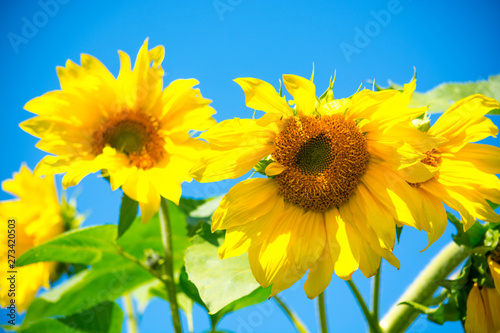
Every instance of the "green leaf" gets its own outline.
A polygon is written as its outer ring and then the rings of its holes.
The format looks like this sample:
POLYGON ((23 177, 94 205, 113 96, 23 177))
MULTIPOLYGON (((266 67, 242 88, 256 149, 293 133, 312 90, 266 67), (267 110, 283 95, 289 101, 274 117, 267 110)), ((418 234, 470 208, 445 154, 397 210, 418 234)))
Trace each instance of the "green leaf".
POLYGON ((120 208, 120 213, 118 227, 118 238, 120 238, 129 228, 136 218, 138 206, 138 202, 134 200, 129 197, 124 193, 123 194, 122 200, 120 208))
POLYGON ((18 331, 20 333, 52 333, 57 332, 80 333, 120 333, 122 328, 123 312, 117 304, 112 302, 104 302, 93 307, 69 316, 60 318, 49 318, 25 325, 24 323, 18 331))
POLYGON ((272 286, 265 288, 259 287, 255 290, 249 294, 228 304, 216 313, 210 316, 213 327, 222 319, 222 317, 229 313, 243 308, 249 306, 257 304, 265 301, 269 299, 271 292, 272 286))
MULTIPOLYGON (((19 260, 22 265, 43 261, 58 261, 90 265, 93 267, 80 272, 71 277, 64 283, 52 289, 33 301, 29 308, 25 318, 27 323, 54 316, 65 316, 73 314, 105 301, 112 301, 142 285, 155 279, 150 273, 135 262, 123 257, 120 253, 119 248, 146 264, 147 253, 163 253, 160 225, 157 214, 148 224, 143 225, 138 217, 132 224, 127 232, 116 241, 117 225, 96 226, 65 233, 59 237, 26 252, 19 260)), ((174 205, 169 203, 170 209, 169 213, 172 224, 174 260, 174 268, 177 278, 183 265, 183 255, 184 251, 190 243, 188 238, 184 214, 174 205)), ((191 302, 186 296, 187 302, 191 302)))
POLYGON ((453 236, 454 241, 459 245, 463 245, 468 247, 472 249, 482 244, 483 239, 485 234, 489 226, 483 225, 476 221, 465 233, 463 229, 463 224, 453 215, 447 211, 447 215, 450 222, 454 224, 457 229, 457 234, 453 236))
POLYGON ((461 319, 461 314, 459 309, 453 300, 446 303, 441 303, 436 309, 432 309, 421 304, 413 302, 403 302, 399 304, 405 304, 412 307, 419 312, 427 315, 427 319, 433 322, 441 325, 447 321, 457 321, 461 319))
MULTIPOLYGON (((259 287, 249 294, 228 304, 216 313, 210 315, 212 326, 215 327, 220 320, 227 314, 242 308, 263 302, 269 298, 271 293, 271 287, 265 288, 259 287)), ((202 306, 208 311, 208 308, 203 301, 196 286, 189 279, 185 269, 182 270, 180 277, 179 285, 185 294, 191 299, 202 306)))
POLYGON ((201 299, 208 309, 210 314, 215 314, 223 308, 233 302, 251 293, 259 287, 252 274, 248 261, 248 256, 245 254, 238 257, 230 258, 222 260, 218 258, 218 246, 206 241, 198 235, 193 240, 193 244, 185 252, 185 259, 186 271, 191 282, 197 287, 201 299))
POLYGON ((105 254, 116 254, 117 252, 114 243, 116 236, 116 225, 103 225, 74 230, 63 234, 45 243, 26 251, 16 262, 16 266, 22 266, 38 262, 47 261, 56 261, 68 263, 74 263, 91 265, 101 260, 105 254))
POLYGON ((125 293, 127 293, 144 283, 153 278, 151 275, 134 263, 124 259, 111 263, 107 263, 96 268, 84 271, 74 276, 64 283, 50 290, 34 300, 31 304, 24 319, 28 323, 47 317, 73 314, 106 301, 113 301, 125 293))
POLYGON ((442 287, 447 289, 449 291, 458 290, 462 290, 468 286, 470 278, 469 277, 471 271, 472 263, 471 259, 469 258, 466 262, 464 266, 461 270, 460 274, 456 279, 452 280, 444 280, 436 281, 437 284, 442 287))
MULTIPOLYGON (((474 94, 482 94, 488 97, 500 100, 500 74, 498 75, 491 76, 486 80, 481 80, 473 82, 457 83, 443 83, 428 91, 423 93, 414 92, 409 107, 416 107, 429 106, 429 113, 436 113, 446 111, 450 105, 459 100, 474 94)), ((390 82, 389 89, 395 89, 400 90, 402 86, 390 82)), ((489 114, 496 115, 500 114, 500 109, 496 109, 489 112, 489 114)))

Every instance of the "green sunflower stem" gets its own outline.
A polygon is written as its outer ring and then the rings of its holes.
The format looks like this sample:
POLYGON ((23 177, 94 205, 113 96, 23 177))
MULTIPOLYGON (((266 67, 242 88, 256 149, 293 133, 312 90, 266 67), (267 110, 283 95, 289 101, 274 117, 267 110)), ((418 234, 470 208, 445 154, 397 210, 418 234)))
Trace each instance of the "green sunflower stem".
POLYGON ((318 308, 321 330, 322 333, 328 333, 328 329, 326 312, 325 301, 324 292, 323 292, 317 297, 318 303, 318 308))
POLYGON ((446 278, 467 258, 470 253, 468 249, 463 246, 459 246, 452 241, 435 256, 427 266, 407 288, 405 292, 400 297, 383 318, 381 322, 381 326, 386 333, 404 332, 417 317, 420 313, 411 307, 406 305, 400 305, 401 302, 414 302, 424 304, 430 300, 439 286, 435 282, 446 278))
POLYGON ((370 332, 373 333, 382 333, 381 329, 377 320, 370 311, 363 297, 359 291, 352 279, 347 281, 347 283, 359 305, 362 311, 369 326, 370 332))
POLYGON ((274 297, 275 300, 280 306, 287 315, 291 321, 292 321, 296 328, 299 333, 309 333, 308 329, 306 327, 300 319, 283 301, 276 295, 274 297))
POLYGON ((373 280, 372 297, 372 313, 374 318, 378 321, 379 319, 379 301, 380 289, 381 269, 381 262, 377 271, 375 275, 373 280))
POLYGON ((173 267, 173 257, 172 234, 168 209, 168 204, 167 199, 161 198, 160 213, 160 221, 162 237, 165 253, 164 259, 165 271, 165 277, 162 279, 166 287, 168 295, 174 329, 174 333, 182 333, 182 330, 177 299, 176 287, 175 285, 173 267))

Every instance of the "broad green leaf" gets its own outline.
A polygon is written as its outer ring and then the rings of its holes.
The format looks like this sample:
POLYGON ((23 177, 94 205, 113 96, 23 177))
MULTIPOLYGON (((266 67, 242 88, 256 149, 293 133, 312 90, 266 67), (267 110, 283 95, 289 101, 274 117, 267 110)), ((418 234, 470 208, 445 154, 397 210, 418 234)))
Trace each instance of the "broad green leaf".
POLYGON ((210 222, 213 214, 217 208, 223 196, 220 196, 208 199, 203 199, 199 200, 193 199, 181 198, 179 206, 180 210, 187 216, 186 220, 188 224, 188 232, 189 236, 194 236, 198 231, 204 225, 210 222))
MULTIPOLYGON (((210 316, 212 327, 215 327, 222 317, 229 313, 245 307, 260 303, 268 299, 271 293, 271 287, 265 288, 259 287, 247 295, 230 303, 214 314, 210 314, 210 316)), ((201 298, 197 288, 189 279, 185 269, 182 269, 180 277, 179 286, 188 297, 203 307, 208 311, 207 307, 201 298)))
MULTIPOLYGON (((443 83, 426 92, 422 93, 414 92, 409 107, 416 107, 429 106, 429 113, 437 113, 446 111, 454 102, 474 94, 482 94, 486 96, 500 101, 500 74, 491 76, 486 80, 479 80, 474 82, 454 83, 443 83)), ((400 85, 390 82, 390 89, 403 89, 400 85)), ((500 115, 500 109, 496 109, 489 112, 489 114, 500 115)))
POLYGON ((103 225, 74 230, 63 234, 39 246, 33 248, 25 252, 16 262, 16 266, 22 266, 37 262, 48 261, 56 261, 70 263, 86 264, 91 265, 101 260, 105 254, 117 254, 116 247, 114 246, 116 235, 116 225, 103 225))
POLYGON ((158 214, 156 214, 148 223, 144 224, 141 221, 140 217, 135 219, 129 228, 127 232, 116 241, 116 244, 129 253, 138 258, 145 258, 145 251, 150 249, 162 255, 164 251, 161 238, 161 232, 158 214))
POLYGON ((153 278, 151 275, 134 263, 125 259, 109 263, 82 272, 74 276, 64 283, 50 290, 34 300, 29 307, 24 322, 29 323, 43 318, 62 315, 67 316, 84 310, 106 301, 113 301, 125 293, 129 292, 135 288, 153 278))
POLYGON ((266 288, 259 287, 249 294, 243 297, 232 302, 224 307, 216 313, 210 316, 213 327, 222 319, 222 317, 229 313, 243 308, 249 306, 261 303, 269 299, 271 292, 272 287, 270 286, 266 288))
POLYGON ((138 202, 134 200, 129 197, 124 193, 123 194, 122 200, 120 208, 120 213, 118 227, 118 238, 120 238, 128 229, 134 221, 136 217, 137 213, 138 206, 138 202))
POLYGON ((485 234, 488 229, 487 225, 483 225, 476 221, 465 233, 463 229, 463 224, 453 215, 447 211, 447 215, 450 222, 454 224, 457 229, 457 234, 453 236, 454 241, 459 245, 463 245, 468 247, 472 249, 482 244, 483 239, 485 234))
POLYGON ((185 252, 185 264, 189 279, 197 288, 201 298, 208 309, 210 314, 214 314, 229 304, 251 293, 259 287, 252 274, 248 261, 248 257, 246 254, 241 256, 222 260, 218 258, 218 246, 206 241, 198 235, 193 240, 193 244, 185 252))
MULTIPOLYGON (((117 240, 117 225, 98 226, 72 231, 26 252, 19 260, 22 265, 43 261, 57 261, 90 265, 93 267, 80 272, 71 277, 67 281, 45 293, 34 301, 29 308, 25 319, 27 323, 54 316, 65 316, 73 314, 105 301, 112 301, 142 285, 155 279, 148 271, 141 267, 137 263, 126 258, 121 255, 120 249, 141 261, 147 265, 147 253, 164 253, 159 219, 157 214, 149 223, 143 225, 138 217, 132 224, 127 232, 117 240)), ((183 257, 184 251, 190 243, 187 234, 185 215, 174 205, 169 202, 169 213, 173 235, 174 267, 177 278, 183 265, 183 257)), ((192 302, 186 296, 187 302, 192 302)))
POLYGON ((48 318, 26 325, 23 324, 18 332, 23 333, 52 333, 57 332, 80 333, 120 333, 122 329, 123 313, 119 306, 115 303, 111 302, 104 302, 93 307, 66 317, 58 318, 48 318))

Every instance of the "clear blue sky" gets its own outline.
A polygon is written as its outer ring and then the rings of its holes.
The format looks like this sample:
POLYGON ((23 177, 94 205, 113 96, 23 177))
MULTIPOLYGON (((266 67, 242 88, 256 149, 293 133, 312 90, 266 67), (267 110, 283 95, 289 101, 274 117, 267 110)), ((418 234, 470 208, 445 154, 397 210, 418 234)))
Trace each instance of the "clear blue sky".
MULTIPOLYGON (((417 91, 425 91, 444 81, 463 81, 485 79, 490 75, 500 73, 499 1, 439 1, 267 1, 263 0, 149 1, 92 1, 58 0, 57 7, 47 5, 51 0, 32 1, 2 1, 0 8, 0 88, 2 100, 0 130, 1 154, 0 179, 10 178, 24 160, 32 169, 45 154, 35 148, 36 139, 20 130, 18 123, 32 116, 22 108, 27 101, 48 91, 59 89, 55 67, 64 65, 67 58, 79 62, 80 52, 97 56, 116 76, 119 69, 118 48, 134 56, 145 38, 149 37, 151 46, 161 44, 165 46, 165 85, 178 78, 198 78, 203 96, 212 99, 218 122, 233 117, 250 117, 253 111, 245 107, 243 92, 232 79, 247 76, 261 78, 277 86, 281 74, 290 73, 308 77, 315 63, 315 82, 319 92, 327 87, 330 76, 337 69, 337 79, 334 92, 337 97, 348 97, 368 78, 385 85, 388 79, 401 83, 411 80, 414 65, 418 72, 417 91)), ((399 271, 383 263, 381 313, 385 313, 410 282, 434 254, 447 243, 454 228, 450 226, 443 237, 423 253, 418 252, 426 245, 426 234, 405 230, 395 252, 402 264, 399 271)), ((79 191, 78 203, 80 211, 92 212, 86 224, 116 223, 121 193, 111 191, 108 184, 95 176, 88 176, 72 193, 79 191)), ((272 300, 263 304, 242 310, 224 318, 218 327, 223 330, 247 332, 290 332, 294 328, 272 300)), ((358 308, 344 282, 334 277, 326 292, 329 323, 332 332, 362 332, 366 326, 358 308)), ((313 332, 320 330, 315 315, 315 302, 307 299, 302 289, 302 281, 281 294, 313 332)), ((142 317, 141 332, 162 332, 170 326, 167 303, 157 300, 152 302, 142 317)), ((184 196, 207 197, 226 192, 234 182, 227 181, 217 184, 185 184, 183 191, 184 196)), ((409 332, 454 332, 461 328, 458 323, 449 323, 441 327, 419 318, 409 332)), ((209 320, 200 307, 195 308, 195 332, 209 330, 209 320)), ((369 281, 357 273, 353 276, 364 294, 369 297, 369 281)), ((8 195, 1 192, 0 200, 9 199, 8 195)), ((498 146, 498 139, 487 142, 498 146)))

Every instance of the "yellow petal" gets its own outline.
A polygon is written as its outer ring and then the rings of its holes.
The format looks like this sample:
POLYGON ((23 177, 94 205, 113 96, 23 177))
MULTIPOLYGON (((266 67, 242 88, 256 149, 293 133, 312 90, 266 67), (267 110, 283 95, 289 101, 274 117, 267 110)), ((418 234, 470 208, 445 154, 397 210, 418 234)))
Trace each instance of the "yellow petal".
POLYGON ((219 181, 225 179, 233 179, 242 176, 249 171, 263 158, 271 154, 276 148, 272 145, 257 147, 245 147, 229 150, 218 150, 214 149, 206 153, 199 163, 190 170, 190 176, 197 181, 202 183, 219 181))
POLYGON ((376 254, 367 242, 361 242, 361 250, 359 268, 365 277, 369 278, 375 275, 380 266, 381 258, 378 254, 376 254))
POLYGON ((276 198, 271 199, 274 205, 268 212, 252 220, 247 223, 230 227, 226 231, 224 244, 219 249, 219 255, 222 260, 230 257, 237 256, 249 251, 250 247, 255 247, 261 245, 268 230, 276 223, 276 219, 282 216, 284 208, 283 207, 283 200, 279 200, 276 198))
POLYGON ((396 90, 390 90, 374 91, 365 89, 354 94, 351 98, 352 103, 350 107, 346 110, 346 115, 349 119, 364 118, 371 118, 372 116, 377 110, 382 102, 396 95, 400 94, 400 92, 396 90))
POLYGON ((291 287, 295 283, 303 277, 306 271, 302 270, 299 270, 297 266, 292 263, 288 263, 287 265, 282 266, 282 267, 276 276, 275 280, 272 285, 271 296, 274 296, 280 292, 291 287))
POLYGON ((332 261, 336 275, 345 280, 349 280, 351 276, 359 267, 361 241, 357 232, 349 223, 345 222, 345 217, 342 215, 343 211, 339 212, 336 208, 325 211, 325 221, 328 240, 332 261))
MULTIPOLYGON (((384 258, 392 265, 398 269, 400 268, 400 264, 397 258, 392 253, 392 251, 382 247, 381 242, 377 234, 367 220, 358 202, 354 199, 338 208, 346 223, 350 223, 360 236, 360 241, 368 243, 372 250, 379 256, 384 258)), ((360 261, 362 253, 360 247, 360 261)))
POLYGON ((223 198, 213 215, 212 222, 212 231, 229 228, 249 223, 257 218, 269 213, 275 206, 278 199, 278 191, 277 186, 274 180, 265 178, 247 179, 233 186, 223 198))
POLYGON ((479 206, 461 194, 454 191, 450 188, 444 186, 434 179, 429 180, 421 185, 424 190, 433 194, 441 199, 445 204, 459 212, 461 216, 462 222, 464 226, 464 231, 468 230, 476 221, 476 210, 474 206, 479 206))
POLYGON ((316 97, 315 86, 313 82, 302 77, 295 75, 283 75, 284 84, 288 92, 293 96, 297 111, 301 112, 305 115, 312 115, 314 110, 317 99, 316 97))
POLYGON ((386 249, 392 250, 394 246, 395 236, 395 222, 393 217, 387 209, 381 205, 379 201, 375 198, 363 184, 358 184, 357 188, 351 196, 349 200, 356 202, 364 213, 366 219, 376 233, 380 241, 381 246, 386 249))
POLYGON ((493 288, 485 288, 482 290, 485 290, 487 295, 488 296, 484 298, 486 299, 487 297, 488 301, 489 309, 489 313, 491 316, 491 324, 492 332, 496 332, 498 333, 500 330, 500 294, 493 288))
POLYGON ((399 175, 384 164, 373 162, 368 165, 367 172, 362 176, 360 180, 366 187, 389 211, 396 220, 404 224, 420 229, 419 221, 423 218, 421 210, 421 200, 408 183, 402 179, 399 175))
POLYGON ((161 105, 157 116, 161 124, 161 128, 171 133, 175 133, 179 132, 186 133, 190 130, 203 131, 208 129, 215 125, 216 123, 212 116, 216 111, 209 106, 211 100, 203 98, 199 89, 192 88, 199 83, 196 79, 179 79, 170 83, 163 92, 161 98, 161 105))
POLYGON ((330 248, 329 244, 325 244, 322 255, 318 259, 310 269, 308 275, 308 277, 304 285, 304 289, 306 294, 308 298, 312 299, 316 297, 320 294, 326 289, 330 282, 334 271, 333 261, 330 254, 330 248))
POLYGON ((245 94, 246 105, 251 108, 269 113, 278 113, 287 117, 293 115, 293 110, 288 105, 284 97, 280 97, 272 85, 262 80, 251 78, 239 78, 234 80, 237 83, 241 86, 245 94))
POLYGON ((463 161, 443 159, 439 178, 439 182, 444 185, 450 187, 459 187, 472 192, 480 193, 484 198, 496 203, 500 202, 500 181, 496 175, 487 173, 477 170, 473 164, 468 161, 463 161))
MULTIPOLYGON (((141 214, 141 219, 143 223, 147 223, 158 211, 160 206, 160 195, 154 185, 152 180, 146 170, 139 169, 135 172, 131 173, 131 175, 122 186, 122 189, 125 194, 139 203, 141 214)), ((180 196, 180 186, 179 188, 179 198, 180 196)), ((177 205, 178 202, 173 201, 177 205)))
POLYGON ((464 326, 466 333, 488 333, 492 332, 490 329, 491 325, 488 321, 492 320, 487 317, 487 307, 477 284, 474 285, 469 293, 467 300, 467 307, 466 318, 464 326))
POLYGON ((496 289, 498 293, 499 296, 500 294, 500 264, 494 261, 493 260, 490 255, 490 257, 488 257, 488 263, 491 275, 493 279, 495 286, 496 289))
POLYGON ((443 154, 442 157, 464 161, 468 161, 481 171, 492 174, 500 174, 500 148, 494 146, 483 144, 477 144, 471 143, 467 144, 455 154, 443 154))
POLYGON ((447 217, 446 212, 443 205, 440 200, 431 193, 427 192, 422 188, 417 189, 419 194, 422 199, 423 205, 423 211, 425 215, 425 219, 422 220, 422 229, 426 231, 428 235, 428 244, 423 251, 427 249, 434 242, 441 237, 445 230, 447 225, 447 217))
POLYGON ((444 147, 453 152, 459 151, 465 144, 483 139, 491 135, 495 137, 498 133, 498 128, 487 118, 483 116, 493 109, 499 108, 499 103, 495 100, 479 94, 477 94, 462 99, 452 105, 436 122, 429 131, 430 134, 443 136, 450 141, 444 147))
POLYGON ((323 213, 310 210, 304 213, 299 221, 293 225, 292 236, 292 244, 291 248, 296 265, 299 271, 308 270, 318 259, 322 253, 326 242, 326 234, 325 223, 323 213))
POLYGON ((200 135, 200 137, 208 142, 212 145, 223 149, 247 147, 257 147, 270 145, 274 140, 276 133, 268 128, 260 125, 257 120, 249 119, 245 119, 233 118, 235 119, 226 120, 219 123, 200 135))
POLYGON ((321 115, 344 114, 345 113, 347 108, 348 109, 351 105, 352 103, 351 99, 337 99, 339 100, 334 100, 324 104, 320 105, 320 106, 317 110, 320 114, 321 115))
POLYGON ((67 60, 66 67, 57 67, 57 72, 61 86, 61 89, 66 91, 86 89, 95 90, 102 86, 113 86, 114 77, 112 75, 102 63, 97 59, 89 55, 83 54, 81 56, 81 67, 70 60, 67 60))
POLYGON ((281 173, 286 169, 285 166, 284 166, 277 162, 272 162, 267 166, 265 170, 265 174, 268 176, 273 176, 277 175, 281 173))
POLYGON ((254 275, 258 282, 264 287, 276 282, 278 276, 288 269, 293 261, 290 251, 293 224, 296 223, 302 212, 301 210, 292 208, 284 211, 281 218, 277 219, 278 223, 275 222, 266 232, 262 245, 258 251, 258 256, 255 249, 249 249, 249 259, 251 268, 254 275))
POLYGON ((424 113, 427 109, 426 107, 420 108, 408 108, 414 91, 416 88, 416 80, 413 80, 409 83, 404 85, 404 90, 398 94, 396 94, 383 102, 370 119, 384 119, 384 123, 393 122, 409 121, 424 113))

